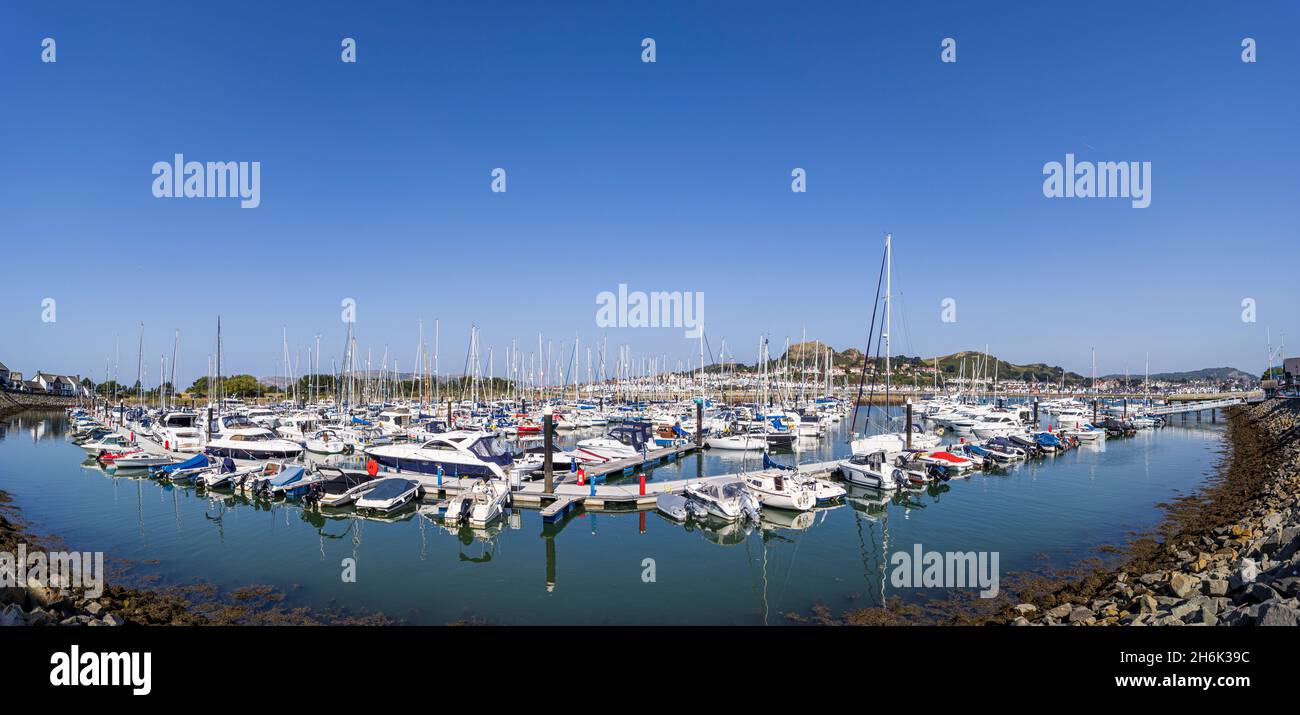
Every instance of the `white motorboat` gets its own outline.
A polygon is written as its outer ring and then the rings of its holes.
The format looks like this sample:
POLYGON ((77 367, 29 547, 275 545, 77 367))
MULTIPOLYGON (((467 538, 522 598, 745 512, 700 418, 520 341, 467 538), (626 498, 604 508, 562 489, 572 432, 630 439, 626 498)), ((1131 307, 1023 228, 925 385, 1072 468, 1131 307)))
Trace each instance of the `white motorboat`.
POLYGON ((141 469, 169 465, 175 463, 176 459, 166 454, 159 454, 141 450, 137 450, 128 453, 113 455, 109 458, 101 458, 101 462, 110 468, 120 470, 141 469))
POLYGON ((814 490, 793 478, 793 474, 785 470, 775 469, 741 475, 745 485, 764 507, 769 507, 805 511, 813 508, 817 502, 814 490))
POLYGON ((399 477, 389 477, 377 481, 374 487, 355 500, 356 510, 383 513, 390 513, 404 507, 418 496, 420 489, 419 482, 399 477))
POLYGON ((1024 431, 1024 427, 1017 415, 1005 413, 989 413, 980 420, 973 423, 970 430, 975 436, 981 439, 990 439, 1024 431))
POLYGON ((81 448, 87 452, 93 454, 98 454, 105 451, 114 452, 124 451, 130 449, 135 448, 135 445, 128 436, 118 433, 113 433, 103 436, 98 440, 81 444, 81 448))
POLYGON ((483 479, 476 482, 468 489, 449 501, 444 521, 448 525, 457 525, 463 521, 475 528, 482 528, 493 522, 501 516, 511 493, 507 483, 497 480, 483 479))
POLYGON ((713 516, 732 522, 747 518, 757 522, 761 505, 757 498, 751 493, 745 483, 737 479, 694 482, 686 485, 683 490, 686 496, 697 501, 713 516))
POLYGON ((269 460, 298 458, 304 450, 298 443, 278 437, 274 432, 267 428, 258 426, 242 415, 222 415, 213 420, 211 426, 212 438, 208 440, 204 447, 204 451, 211 456, 247 460, 269 460))
POLYGON ((190 412, 171 412, 164 415, 154 424, 153 433, 158 442, 171 451, 190 452, 197 452, 201 450, 201 441, 198 427, 199 421, 199 416, 190 412))
POLYGON ((906 475, 901 470, 890 464, 883 450, 867 454, 855 454, 850 458, 839 463, 840 471, 846 481, 853 485, 869 487, 885 491, 897 489, 906 485, 907 481, 906 475))
POLYGON ((505 480, 512 465, 513 458, 503 438, 494 432, 459 430, 436 435, 423 443, 399 444, 368 448, 364 453, 389 469, 427 474, 443 474, 450 477, 489 476, 505 480))
POLYGON ((349 453, 353 448, 333 430, 326 429, 315 432, 305 440, 305 449, 309 452, 328 455, 349 453))
POLYGON ((743 431, 729 432, 706 438, 705 443, 710 449, 731 450, 766 450, 768 446, 768 439, 766 429, 760 426, 749 428, 743 431))
POLYGON ((348 505, 377 485, 379 480, 364 471, 328 466, 318 466, 317 471, 324 480, 314 487, 304 499, 325 507, 339 507, 348 505))
POLYGON ((649 447, 651 441, 650 426, 644 423, 626 423, 609 430, 605 437, 583 439, 577 443, 573 453, 582 461, 588 463, 601 463, 638 456, 649 447))

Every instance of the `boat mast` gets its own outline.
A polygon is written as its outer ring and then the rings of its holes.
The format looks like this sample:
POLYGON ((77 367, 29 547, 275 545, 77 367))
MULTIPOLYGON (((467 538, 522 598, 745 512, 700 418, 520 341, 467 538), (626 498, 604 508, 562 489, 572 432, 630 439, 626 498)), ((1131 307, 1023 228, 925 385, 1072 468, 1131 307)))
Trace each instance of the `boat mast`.
POLYGON ((892 329, 891 324, 892 302, 892 234, 887 233, 885 239, 886 263, 886 279, 884 331, 885 363, 884 361, 886 383, 885 388, 885 413, 887 416, 891 402, 890 398, 892 378, 890 357, 891 353, 891 337, 892 329))

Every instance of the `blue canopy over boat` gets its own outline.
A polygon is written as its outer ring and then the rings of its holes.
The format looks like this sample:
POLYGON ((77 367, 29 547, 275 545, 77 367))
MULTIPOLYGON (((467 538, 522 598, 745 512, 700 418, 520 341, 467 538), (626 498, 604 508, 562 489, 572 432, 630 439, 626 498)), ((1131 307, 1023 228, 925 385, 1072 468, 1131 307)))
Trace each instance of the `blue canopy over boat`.
POLYGON ((371 427, 372 423, 364 419, 354 416, 350 419, 352 424, 357 424, 371 427))
POLYGON ((206 454, 201 453, 183 462, 164 466, 160 470, 165 473, 172 473, 183 470, 202 468, 209 466, 210 462, 206 454))

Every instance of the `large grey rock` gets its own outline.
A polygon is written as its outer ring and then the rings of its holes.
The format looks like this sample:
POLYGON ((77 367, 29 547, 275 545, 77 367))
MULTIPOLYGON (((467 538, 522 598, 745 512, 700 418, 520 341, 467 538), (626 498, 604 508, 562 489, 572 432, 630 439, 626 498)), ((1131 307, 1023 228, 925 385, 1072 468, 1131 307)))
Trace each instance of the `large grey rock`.
POLYGON ((1281 596, 1275 590, 1266 584, 1261 582, 1257 582, 1249 585, 1243 593, 1243 596, 1248 602, 1261 603, 1277 599, 1281 596))
POLYGON ((1227 580, 1217 579, 1210 579, 1204 582, 1204 592, 1210 596, 1225 596, 1228 592, 1229 588, 1229 584, 1227 580))
POLYGON ((1300 611, 1279 601, 1270 601, 1259 606, 1259 615, 1256 625, 1267 626, 1295 626, 1300 625, 1300 611))
POLYGON ((1088 608, 1080 606, 1073 609, 1070 613, 1068 619, 1070 623, 1082 622, 1088 619, 1095 619, 1093 612, 1088 608))

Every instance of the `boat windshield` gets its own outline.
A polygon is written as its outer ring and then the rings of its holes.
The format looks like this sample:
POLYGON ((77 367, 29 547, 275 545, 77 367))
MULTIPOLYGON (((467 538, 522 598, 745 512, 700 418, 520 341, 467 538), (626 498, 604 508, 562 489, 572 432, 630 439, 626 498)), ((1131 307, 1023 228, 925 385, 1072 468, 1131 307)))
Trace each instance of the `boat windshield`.
POLYGON ((481 458, 486 458, 499 457, 507 454, 508 450, 502 439, 497 436, 492 436, 479 439, 470 449, 477 456, 481 458))
POLYGON ((726 499, 735 499, 739 497, 746 491, 743 483, 738 481, 723 483, 717 490, 721 498, 726 499))

